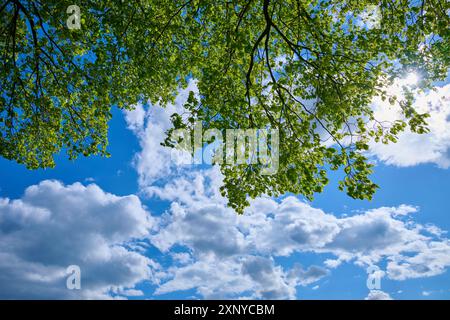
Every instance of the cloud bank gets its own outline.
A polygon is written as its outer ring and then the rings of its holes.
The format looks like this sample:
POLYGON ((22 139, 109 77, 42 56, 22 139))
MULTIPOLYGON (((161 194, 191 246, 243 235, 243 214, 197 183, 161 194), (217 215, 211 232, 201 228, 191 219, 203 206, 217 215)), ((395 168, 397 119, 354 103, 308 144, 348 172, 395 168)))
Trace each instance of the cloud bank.
POLYGON ((152 280, 159 271, 158 264, 138 251, 130 249, 126 244, 133 244, 138 239, 145 239, 155 222, 136 196, 119 197, 105 192, 93 184, 85 186, 79 183, 66 186, 59 182, 47 180, 26 189, 22 198, 14 200, 0 197, 0 298, 32 298, 47 299, 102 298, 119 297, 122 292, 144 280, 152 280), (81 269, 81 290, 67 290, 66 285, 66 268, 70 265, 78 265, 81 269))

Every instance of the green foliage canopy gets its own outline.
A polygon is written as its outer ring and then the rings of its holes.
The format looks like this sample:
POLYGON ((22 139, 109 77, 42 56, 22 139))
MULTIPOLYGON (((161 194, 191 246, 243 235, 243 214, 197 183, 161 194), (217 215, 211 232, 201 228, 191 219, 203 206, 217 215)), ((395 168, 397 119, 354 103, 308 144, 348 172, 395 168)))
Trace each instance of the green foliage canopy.
POLYGON ((220 165, 225 177, 222 192, 239 213, 248 205, 247 196, 278 195, 290 192, 310 198, 327 184, 327 169, 342 169, 345 175, 339 187, 353 198, 370 199, 377 187, 369 178, 373 168, 364 154, 371 138, 383 142, 395 141, 398 133, 408 127, 416 133, 426 133, 426 114, 418 114, 412 107, 413 96, 407 92, 400 104, 405 117, 391 124, 377 122, 370 106, 373 97, 379 95, 393 103, 398 99, 384 90, 394 79, 412 70, 420 74, 420 87, 429 88, 435 80, 445 79, 449 65, 449 2, 444 0, 335 1, 325 0, 246 0, 214 1, 194 0, 76 1, 81 10, 81 28, 73 31, 66 27, 67 8, 74 1, 58 0, 33 1, 19 0, 2 0, 0 6, 1 50, 0 155, 23 164, 32 169, 55 166, 53 156, 64 149, 72 160, 80 155, 107 154, 107 132, 112 106, 131 108, 135 103, 149 101, 165 104, 172 101, 178 89, 185 86, 190 78, 198 79, 199 99, 191 98, 187 104, 189 116, 173 115, 175 128, 190 128, 194 119, 202 121, 204 128, 278 128, 280 135, 280 162, 278 174, 262 176, 260 165, 220 165), (361 20, 370 8, 376 9, 379 20, 374 28, 361 20), (326 144, 323 136, 332 141, 326 144))

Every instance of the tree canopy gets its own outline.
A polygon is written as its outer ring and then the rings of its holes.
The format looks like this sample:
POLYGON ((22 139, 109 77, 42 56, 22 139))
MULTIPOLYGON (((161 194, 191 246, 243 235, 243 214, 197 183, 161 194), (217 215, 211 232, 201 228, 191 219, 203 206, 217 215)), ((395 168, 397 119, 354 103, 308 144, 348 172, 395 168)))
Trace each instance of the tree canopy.
POLYGON ((311 198, 328 183, 327 171, 342 169, 344 176, 338 187, 355 199, 370 199, 378 186, 370 180, 372 165, 365 154, 371 139, 384 143, 395 142, 398 133, 407 128, 420 134, 426 132, 426 114, 418 114, 412 106, 413 96, 407 89, 403 98, 392 96, 385 89, 393 80, 413 70, 420 75, 420 88, 431 88, 434 82, 445 78, 449 65, 449 2, 445 0, 383 0, 375 1, 283 0, 191 0, 77 1, 81 16, 79 29, 67 28, 68 8, 73 0, 2 0, 0 4, 1 20, 1 38, 0 155, 34 169, 55 166, 54 155, 64 150, 71 159, 94 154, 107 155, 107 133, 112 107, 132 108, 136 103, 150 101, 164 105, 174 100, 178 88, 186 86, 189 79, 198 80, 198 97, 191 96, 186 105, 188 115, 173 115, 175 128, 192 128, 194 120, 202 122, 204 128, 275 128, 279 130, 279 169, 275 175, 261 175, 261 164, 220 165, 225 180, 221 191, 229 200, 229 205, 241 213, 248 204, 247 198, 265 194, 276 196, 290 192, 311 198), (370 103, 375 95, 401 106, 403 117, 394 122, 383 123, 374 118, 370 103))

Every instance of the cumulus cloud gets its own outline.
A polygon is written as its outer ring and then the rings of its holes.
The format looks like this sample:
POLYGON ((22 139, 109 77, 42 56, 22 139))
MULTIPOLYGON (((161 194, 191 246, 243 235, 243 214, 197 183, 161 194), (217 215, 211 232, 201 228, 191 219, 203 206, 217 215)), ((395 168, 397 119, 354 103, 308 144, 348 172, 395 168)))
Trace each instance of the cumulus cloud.
POLYGON ((113 296, 142 294, 133 287, 141 281, 154 279, 161 271, 157 263, 135 250, 131 250, 127 245, 135 244, 139 247, 138 239, 145 239, 155 222, 136 196, 116 196, 105 192, 94 184, 84 186, 79 183, 66 186, 59 182, 47 180, 27 188, 23 196, 19 199, 0 198, 0 298, 37 298, 41 299, 88 298, 108 298, 113 296), (69 265, 78 265, 81 270, 81 290, 67 290, 66 285, 66 270, 69 265))
POLYGON ((405 256, 401 255, 393 257, 392 261, 389 261, 387 265, 387 271, 389 278, 397 280, 404 280, 410 278, 419 278, 437 275, 443 273, 450 264, 450 250, 449 252, 450 242, 447 238, 440 241, 431 241, 426 244, 422 243, 417 243, 418 248, 420 248, 420 252, 413 256, 405 256))
POLYGON ((169 271, 172 275, 171 279, 163 284, 156 290, 155 294, 162 294, 176 291, 194 289, 204 298, 213 299, 235 298, 244 299, 296 299, 296 287, 300 285, 305 286, 315 282, 328 274, 327 270, 318 266, 311 266, 305 270, 301 266, 296 266, 287 271, 279 265, 275 264, 272 258, 246 254, 231 256, 220 259, 213 255, 204 256, 193 263, 180 267, 172 267, 169 271))
POLYGON ((150 185, 159 181, 160 178, 175 175, 178 171, 178 167, 173 164, 177 157, 187 156, 160 145, 165 140, 165 133, 172 125, 170 117, 173 113, 180 113, 184 110, 183 106, 187 99, 190 91, 197 92, 196 81, 191 80, 186 88, 180 90, 174 104, 169 104, 163 108, 158 104, 149 104, 145 106, 140 104, 135 106, 133 110, 124 112, 126 121, 129 129, 133 131, 138 138, 142 149, 139 153, 135 155, 134 163, 139 176, 139 186, 144 187, 150 185))
POLYGON ((371 290, 365 300, 393 300, 391 296, 387 293, 380 290, 371 290))
MULTIPOLYGON (((259 198, 254 200, 244 216, 238 216, 230 209, 226 207, 224 199, 209 190, 218 184, 219 175, 212 169, 194 173, 167 183, 158 194, 165 195, 165 199, 171 201, 172 205, 163 218, 159 232, 151 236, 151 243, 164 252, 169 252, 172 248, 183 246, 193 255, 193 261, 225 261, 232 260, 232 263, 213 268, 215 274, 220 273, 226 265, 246 264, 242 258, 251 255, 266 257, 289 256, 301 252, 311 252, 332 254, 336 258, 327 260, 324 264, 329 268, 335 268, 343 262, 352 261, 364 267, 384 261, 388 261, 386 272, 388 278, 398 280, 436 275, 445 271, 450 265, 450 241, 425 232, 428 228, 414 222, 411 216, 419 211, 417 207, 402 205, 395 207, 382 207, 340 218, 316 208, 294 197, 288 197, 279 201, 266 198, 259 198), (189 178, 194 180, 201 175, 204 185, 200 188, 187 189, 189 178)), ((314 283, 304 280, 288 282, 292 287, 314 283)), ((297 272, 304 278, 309 278, 305 272, 297 272)), ((294 270, 284 270, 283 273, 292 274, 294 270)), ((169 287, 175 289, 176 278, 169 287)), ((189 269, 183 266, 183 272, 189 269)), ((212 275, 208 271, 205 276, 212 275)))
MULTIPOLYGON (((397 143, 391 143, 386 145, 381 143, 372 143, 370 147, 370 153, 386 164, 402 167, 407 167, 427 163, 432 163, 442 168, 450 168, 450 84, 443 86, 439 86, 435 89, 428 92, 416 94, 413 106, 419 113, 429 113, 430 117, 427 121, 430 132, 425 134, 420 134, 413 133, 408 130, 399 134, 397 143)), ((397 119, 401 119, 400 108, 398 104, 392 106, 387 102, 377 98, 373 102, 374 116, 378 121, 393 121, 397 119)), ((401 91, 397 88, 401 85, 397 84, 395 88, 390 88, 391 93, 401 97, 401 91)))

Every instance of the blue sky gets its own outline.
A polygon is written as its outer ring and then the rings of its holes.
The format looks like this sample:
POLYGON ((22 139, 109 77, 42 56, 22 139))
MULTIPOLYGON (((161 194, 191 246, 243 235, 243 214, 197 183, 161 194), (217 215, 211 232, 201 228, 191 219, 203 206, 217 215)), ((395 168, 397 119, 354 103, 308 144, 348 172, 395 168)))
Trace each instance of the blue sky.
MULTIPOLYGON (((180 108, 189 90, 195 90, 195 83, 191 82, 189 88, 181 91, 175 104, 164 110, 157 106, 139 106, 132 112, 113 111, 109 134, 111 158, 91 157, 70 161, 63 155, 58 156, 56 169, 30 171, 13 162, 0 158, 0 298, 117 298, 186 299, 197 298, 353 299, 376 298, 409 299, 450 299, 450 243, 447 232, 450 228, 448 199, 450 187, 450 119, 448 82, 439 84, 437 94, 417 94, 416 108, 432 108, 431 133, 417 139, 409 133, 402 134, 397 145, 371 148, 371 159, 376 162, 373 179, 380 187, 372 201, 355 201, 336 189, 340 173, 331 173, 330 185, 309 204, 300 196, 286 195, 278 199, 264 197, 254 200, 244 216, 235 216, 217 190, 222 178, 215 168, 204 166, 175 166, 169 151, 158 145, 168 124, 169 115, 180 108), (66 267, 71 264, 81 265, 82 290, 69 290, 65 287, 66 267), (370 292, 366 284, 366 267, 376 265, 380 268, 381 288, 370 292)), ((388 115, 385 106, 376 100, 373 107, 380 116, 388 115)))

